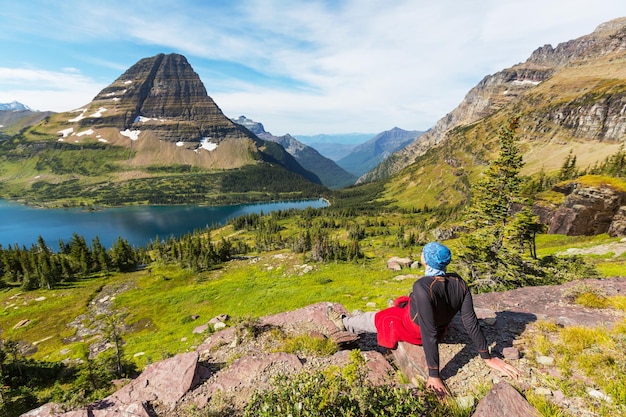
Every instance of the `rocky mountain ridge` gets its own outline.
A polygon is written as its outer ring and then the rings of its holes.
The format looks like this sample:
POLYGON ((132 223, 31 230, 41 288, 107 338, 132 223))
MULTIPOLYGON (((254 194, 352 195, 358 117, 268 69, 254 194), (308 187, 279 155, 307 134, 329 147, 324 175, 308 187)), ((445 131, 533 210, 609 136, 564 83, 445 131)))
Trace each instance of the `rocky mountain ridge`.
POLYGON ((626 124, 622 110, 626 102, 626 57, 626 18, 620 18, 600 25, 593 33, 560 44, 555 48, 547 44, 533 52, 527 61, 487 76, 471 89, 457 107, 438 121, 432 129, 359 179, 358 183, 391 177, 415 162, 430 149, 446 141, 460 141, 460 131, 466 138, 478 131, 478 122, 495 136, 496 125, 511 116, 520 116, 520 137, 531 144, 525 158, 530 169, 537 170, 542 166, 551 170, 560 163, 566 152, 555 148, 569 146, 580 151, 581 162, 590 164, 598 160, 600 152, 589 154, 585 151, 593 142, 595 147, 615 147, 616 142, 623 143, 626 136, 626 124))

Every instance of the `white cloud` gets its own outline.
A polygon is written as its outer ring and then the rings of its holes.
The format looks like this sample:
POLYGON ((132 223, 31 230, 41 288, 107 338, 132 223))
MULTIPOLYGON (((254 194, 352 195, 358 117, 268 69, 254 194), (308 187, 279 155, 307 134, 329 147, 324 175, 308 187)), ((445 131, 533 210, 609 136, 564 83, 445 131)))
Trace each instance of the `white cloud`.
POLYGON ((8 68, 0 67, 0 102, 9 102, 15 100, 19 101, 34 109, 39 110, 67 111, 87 103, 91 101, 95 95, 104 85, 99 84, 75 71, 69 72, 58 72, 27 68, 8 68))

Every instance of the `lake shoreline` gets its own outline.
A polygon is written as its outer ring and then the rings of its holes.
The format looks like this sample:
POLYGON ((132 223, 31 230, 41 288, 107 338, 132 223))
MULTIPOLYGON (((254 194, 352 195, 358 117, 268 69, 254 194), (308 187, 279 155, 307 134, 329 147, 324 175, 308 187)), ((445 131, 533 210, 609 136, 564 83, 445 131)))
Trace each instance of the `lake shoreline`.
POLYGON ((120 236, 134 246, 145 246, 156 238, 178 237, 193 231, 222 226, 234 218, 254 213, 258 214, 290 209, 322 208, 331 205, 327 199, 319 198, 218 206, 184 205, 138 205, 115 207, 94 206, 92 209, 85 207, 39 208, 0 198, 0 217, 10 220, 0 223, 0 243, 4 248, 8 245, 29 246, 36 243, 40 235, 49 244, 54 244, 60 240, 67 242, 71 240, 74 233, 84 237, 87 242, 97 237, 105 247, 110 247, 120 236))

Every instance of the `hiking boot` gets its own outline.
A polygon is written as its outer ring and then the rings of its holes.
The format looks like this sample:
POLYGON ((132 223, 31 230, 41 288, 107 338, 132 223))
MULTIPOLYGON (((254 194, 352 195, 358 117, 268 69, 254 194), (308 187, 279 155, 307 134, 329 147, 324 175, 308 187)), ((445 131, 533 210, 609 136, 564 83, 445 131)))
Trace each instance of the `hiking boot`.
POLYGON ((340 314, 334 310, 332 306, 328 305, 326 309, 326 315, 327 317, 339 330, 344 331, 346 330, 342 319, 346 316, 341 314, 340 314))

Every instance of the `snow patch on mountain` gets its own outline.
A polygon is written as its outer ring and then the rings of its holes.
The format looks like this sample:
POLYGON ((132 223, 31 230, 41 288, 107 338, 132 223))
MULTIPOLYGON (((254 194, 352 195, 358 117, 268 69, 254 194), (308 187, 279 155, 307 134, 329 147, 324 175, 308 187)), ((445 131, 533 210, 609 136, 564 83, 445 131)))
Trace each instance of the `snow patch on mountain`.
POLYGON ((32 109, 25 105, 21 103, 16 101, 12 101, 11 103, 0 103, 0 111, 15 111, 32 110, 32 109))
POLYGON ((70 128, 64 129, 60 131, 57 132, 57 133, 62 135, 63 139, 64 138, 68 136, 74 132, 74 130, 71 126, 70 128))
MULTIPOLYGON (((210 137, 206 137, 201 140, 199 149, 204 149, 210 152, 216 149, 217 149, 218 145, 219 144, 211 142, 211 138, 210 137)), ((198 152, 198 148, 194 151, 198 152)))
POLYGON ((133 141, 135 141, 139 139, 140 130, 133 130, 127 129, 125 130, 120 132, 121 135, 129 138, 133 141))

